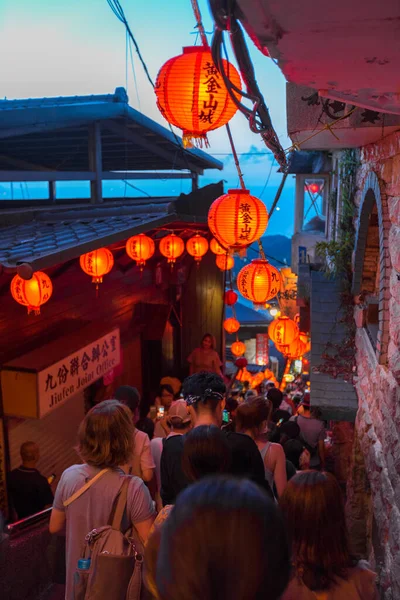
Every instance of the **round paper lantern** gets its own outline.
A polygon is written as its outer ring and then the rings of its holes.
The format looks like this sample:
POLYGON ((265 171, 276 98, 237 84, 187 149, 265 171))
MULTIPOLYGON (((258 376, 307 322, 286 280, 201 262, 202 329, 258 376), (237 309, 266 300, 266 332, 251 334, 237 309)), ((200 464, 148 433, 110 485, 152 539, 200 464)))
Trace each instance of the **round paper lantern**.
POLYGON ((186 248, 188 254, 195 258, 193 259, 199 263, 202 259, 203 256, 207 253, 209 245, 208 240, 204 237, 197 234, 191 238, 187 241, 186 248))
POLYGON ((155 244, 152 238, 142 233, 131 237, 127 240, 126 247, 126 251, 128 255, 131 259, 135 260, 137 264, 142 270, 145 265, 146 261, 150 259, 154 255, 155 249, 155 244))
POLYGON ((246 347, 244 343, 240 341, 237 341, 232 344, 231 349, 233 355, 238 357, 243 355, 245 353, 246 349, 246 347))
POLYGON ((96 284, 102 283, 104 275, 108 274, 111 270, 114 264, 113 254, 106 248, 101 248, 87 253, 80 256, 80 265, 83 271, 88 275, 92 277, 92 282, 96 284))
POLYGON ((252 378, 252 376, 250 372, 248 371, 246 367, 240 369, 237 374, 236 376, 236 380, 242 382, 247 382, 245 381, 251 382, 252 378))
POLYGON ((253 389, 259 386, 264 380, 264 376, 263 372, 258 372, 260 373, 256 373, 252 378, 251 383, 251 388, 253 388, 253 389))
POLYGON ((228 255, 224 254, 226 255, 217 255, 216 258, 216 264, 220 270, 225 271, 231 270, 233 268, 234 264, 234 259, 232 256, 228 255))
POLYGON ((225 292, 224 297, 224 303, 229 306, 233 306, 236 303, 238 299, 238 295, 232 290, 229 290, 225 292))
POLYGON ((261 237, 264 233, 267 227, 268 221, 268 215, 267 210, 263 202, 254 196, 252 196, 248 190, 238 189, 233 189, 216 199, 210 207, 208 215, 208 224, 212 233, 217 240, 223 247, 238 250, 245 248, 261 237))
POLYGON ((15 275, 11 282, 10 290, 13 298, 20 304, 27 307, 29 315, 32 310, 36 315, 40 314, 40 306, 47 302, 51 297, 53 289, 52 283, 48 275, 44 272, 36 271, 29 280, 22 279, 19 275, 15 275))
POLYGON ((299 333, 299 338, 303 343, 305 345, 305 349, 304 354, 310 352, 311 348, 311 341, 309 337, 306 333, 302 332, 299 333))
POLYGON ((288 346, 298 338, 299 334, 299 330, 297 324, 293 320, 286 316, 280 316, 271 323, 268 328, 268 333, 271 340, 278 346, 288 346))
POLYGON ((238 358, 235 362, 235 366, 239 369, 242 369, 246 367, 247 367, 248 363, 247 359, 243 357, 240 357, 242 358, 238 358))
POLYGON ((236 333, 239 329, 240 325, 239 321, 235 318, 230 318, 226 319, 223 324, 225 331, 230 334, 236 333))
POLYGON ((177 258, 178 258, 183 254, 185 247, 183 240, 179 237, 172 233, 161 239, 159 248, 162 255, 168 259, 168 263, 174 264, 177 258))
POLYGON ((287 358, 293 360, 300 358, 304 354, 306 349, 306 345, 301 341, 298 336, 291 344, 287 345, 280 345, 276 344, 277 350, 283 354, 287 358))
POLYGON ((274 374, 270 369, 266 369, 264 372, 264 378, 267 380, 271 380, 275 379, 275 375, 274 374))
MULTIPOLYGON (((172 58, 163 65, 158 74, 155 85, 155 91, 157 98, 157 105, 161 113, 168 122, 183 130, 183 146, 191 147, 194 140, 198 146, 208 145, 207 133, 228 123, 237 111, 237 107, 229 95, 221 75, 215 66, 209 47, 185 47, 182 54, 172 58)), ((235 67, 223 59, 224 70, 229 73, 229 78, 236 87, 241 89, 241 79, 235 67)))
POLYGON ((227 250, 221 246, 215 238, 212 238, 211 242, 210 243, 210 249, 214 254, 221 255, 226 254, 227 250))
POLYGON ((281 290, 281 277, 278 269, 273 266, 265 259, 254 259, 249 264, 242 268, 237 277, 237 284, 239 292, 246 298, 252 301, 256 308, 264 306, 266 302, 274 297, 281 290))

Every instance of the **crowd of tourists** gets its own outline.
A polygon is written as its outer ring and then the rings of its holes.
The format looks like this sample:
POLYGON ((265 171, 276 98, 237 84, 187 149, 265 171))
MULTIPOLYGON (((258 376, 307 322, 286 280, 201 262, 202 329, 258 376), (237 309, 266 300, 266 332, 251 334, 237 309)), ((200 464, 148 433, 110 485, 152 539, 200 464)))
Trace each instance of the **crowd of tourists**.
POLYGON ((57 488, 50 523, 50 533, 66 534, 66 600, 114 598, 176 600, 344 600, 376 600, 378 596, 374 574, 365 563, 353 556, 347 535, 342 491, 334 476, 324 470, 324 424, 312 413, 309 394, 305 393, 297 403, 272 386, 262 395, 250 395, 241 401, 231 395, 227 398, 224 380, 215 372, 197 372, 184 380, 180 400, 170 384, 163 384, 158 399, 165 407, 164 423, 157 429, 151 417, 139 420, 140 395, 135 388, 124 386, 117 390, 116 399, 103 401, 89 410, 78 431, 78 450, 82 463, 71 466, 63 474, 57 488), (138 430, 137 423, 149 432, 138 430))

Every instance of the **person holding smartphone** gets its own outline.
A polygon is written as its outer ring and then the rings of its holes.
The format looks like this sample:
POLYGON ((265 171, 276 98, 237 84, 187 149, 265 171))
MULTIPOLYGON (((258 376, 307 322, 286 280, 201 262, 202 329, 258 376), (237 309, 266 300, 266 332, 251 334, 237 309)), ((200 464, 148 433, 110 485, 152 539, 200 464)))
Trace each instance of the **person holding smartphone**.
MULTIPOLYGON (((164 384, 160 386, 159 392, 155 400, 156 418, 154 437, 164 438, 168 436, 171 430, 167 419, 169 410, 174 400, 174 392, 172 388, 169 384, 164 384)), ((152 410, 154 415, 154 406, 152 410)))

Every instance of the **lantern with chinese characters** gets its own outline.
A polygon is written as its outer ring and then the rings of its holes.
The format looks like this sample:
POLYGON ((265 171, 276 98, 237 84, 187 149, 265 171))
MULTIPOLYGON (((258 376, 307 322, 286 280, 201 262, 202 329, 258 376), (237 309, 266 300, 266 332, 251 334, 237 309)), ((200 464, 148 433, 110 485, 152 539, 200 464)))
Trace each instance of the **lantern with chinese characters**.
POLYGON ((204 237, 197 234, 192 237, 187 241, 186 245, 186 249, 189 255, 191 255, 198 264, 207 252, 209 247, 208 240, 204 237))
POLYGON ((137 266, 139 266, 142 270, 145 265, 146 261, 150 259, 154 255, 155 249, 155 244, 152 238, 142 233, 131 237, 127 240, 126 247, 126 251, 129 257, 137 262, 137 266))
POLYGON ((224 255, 217 255, 216 258, 216 264, 221 271, 228 271, 232 269, 234 265, 234 258, 231 256, 226 254, 224 255))
POLYGON ((224 303, 229 306, 233 306, 237 302, 238 298, 238 295, 232 290, 227 290, 224 295, 224 303))
POLYGON ((281 277, 278 269, 273 266, 265 259, 253 259, 251 263, 242 268, 237 277, 237 284, 239 292, 247 299, 251 300, 256 308, 265 306, 266 302, 276 296, 281 287, 281 277))
POLYGON ((183 254, 185 247, 183 240, 179 237, 172 233, 161 239, 159 248, 162 255, 168 259, 168 263, 173 264, 175 263, 177 258, 178 258, 183 254))
POLYGON ((221 196, 214 201, 209 210, 208 217, 208 224, 212 233, 217 240, 223 247, 238 251, 244 249, 262 236, 267 228, 268 220, 268 215, 267 210, 262 201, 251 195, 248 190, 240 189, 231 189, 228 193, 221 196))
MULTIPOLYGON (((172 58, 163 65, 158 74, 155 85, 155 91, 157 98, 157 105, 161 113, 169 123, 183 130, 183 145, 190 148, 194 140, 198 146, 208 145, 207 133, 228 123, 237 111, 237 106, 228 94, 223 78, 217 69, 213 61, 210 49, 205 47, 185 47, 181 55, 172 58)), ((235 67, 223 59, 224 70, 229 74, 229 78, 236 88, 241 89, 241 79, 235 67)))
POLYGON ((235 318, 231 317, 232 318, 226 318, 223 324, 225 330, 228 334, 232 334, 237 332, 239 330, 240 326, 240 325, 239 321, 235 318))
POLYGON ((296 323, 291 319, 286 316, 280 316, 271 323, 268 328, 268 333, 270 338, 276 345, 281 347, 284 346, 288 347, 293 342, 298 338, 299 334, 299 329, 296 323))
POLYGON ((27 307, 29 315, 33 311, 36 315, 40 314, 40 306, 47 302, 51 297, 53 289, 52 283, 48 275, 43 272, 36 271, 29 280, 22 279, 19 275, 15 275, 12 280, 10 289, 13 298, 20 304, 27 307))
POLYGON ((238 357, 243 355, 245 353, 246 349, 246 347, 244 343, 240 341, 237 341, 232 344, 231 349, 233 355, 238 357))
POLYGON ((114 264, 113 254, 106 248, 101 248, 87 253, 80 256, 80 265, 83 271, 88 275, 92 277, 92 282, 96 284, 96 286, 103 281, 103 276, 110 272, 114 264))
POLYGON ((213 253, 217 255, 221 255, 226 254, 227 250, 221 246, 215 238, 212 238, 211 242, 210 243, 210 249, 213 253))
POLYGON ((287 359, 294 360, 298 359, 304 354, 306 349, 306 345, 301 341, 300 337, 297 337, 291 344, 287 345, 280 345, 276 344, 277 350, 283 354, 287 359))

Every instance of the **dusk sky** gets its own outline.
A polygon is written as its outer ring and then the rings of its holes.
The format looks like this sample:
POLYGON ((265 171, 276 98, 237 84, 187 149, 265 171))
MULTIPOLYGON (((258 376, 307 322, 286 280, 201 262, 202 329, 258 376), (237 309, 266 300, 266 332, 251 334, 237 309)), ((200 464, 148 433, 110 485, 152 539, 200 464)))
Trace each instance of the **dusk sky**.
MULTIPOLYGON (((130 60, 126 61, 126 39, 124 26, 118 21, 105 0, 1 0, 0 9, 0 97, 9 99, 32 97, 113 93, 116 87, 127 87, 130 105, 165 126, 166 122, 157 109, 154 92, 146 78, 134 49, 133 54, 136 83, 130 60)), ((180 54, 183 46, 193 45, 196 41, 195 26, 190 0, 146 0, 120 0, 153 80, 164 62, 173 56, 180 54)), ((231 126, 238 152, 243 153, 240 157, 247 187, 270 207, 282 175, 277 172, 277 165, 273 166, 269 184, 265 186, 271 167, 271 157, 259 136, 250 132, 244 115, 237 114, 231 122, 231 126)), ((250 39, 246 36, 258 81, 270 110, 274 126, 284 148, 291 145, 286 133, 285 80, 278 67, 256 49, 250 39)), ((201 185, 222 179, 226 180, 225 188, 238 186, 238 179, 231 156, 226 132, 223 128, 209 135, 211 148, 207 151, 224 162, 225 167, 223 173, 210 171, 201 180, 201 185)), ((274 213, 268 229, 268 234, 292 235, 294 184, 294 178, 289 176, 280 205, 280 210, 274 213)), ((140 181, 140 188, 154 195, 179 193, 186 190, 187 182, 171 181, 161 184, 140 181)), ((199 0, 206 32, 212 32, 212 22, 206 0, 199 0)))

